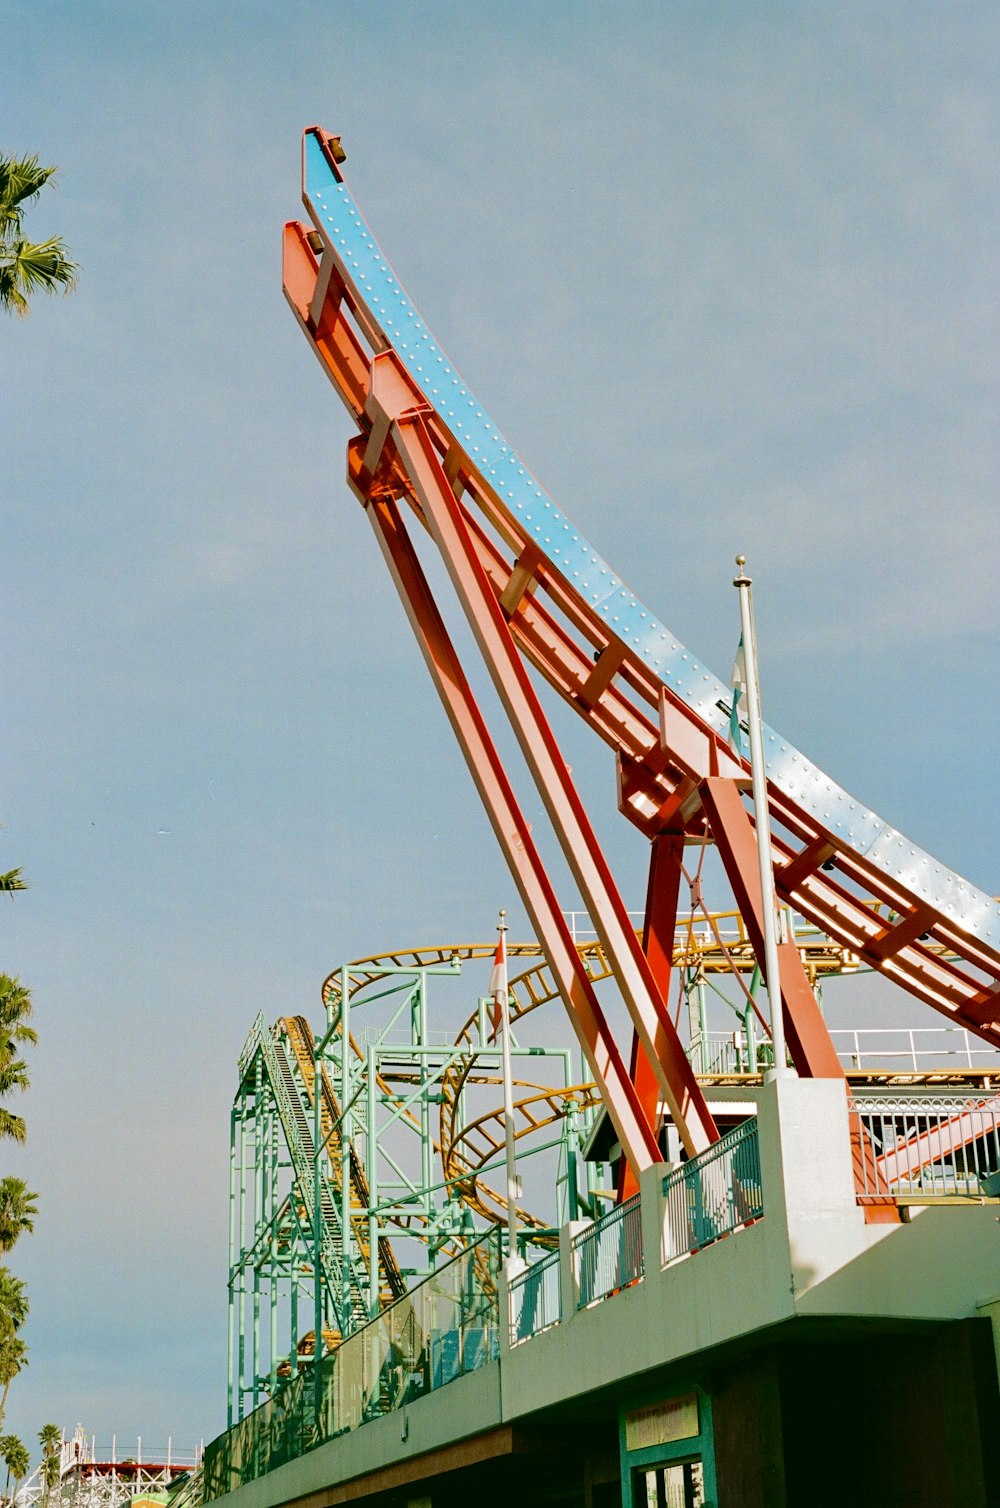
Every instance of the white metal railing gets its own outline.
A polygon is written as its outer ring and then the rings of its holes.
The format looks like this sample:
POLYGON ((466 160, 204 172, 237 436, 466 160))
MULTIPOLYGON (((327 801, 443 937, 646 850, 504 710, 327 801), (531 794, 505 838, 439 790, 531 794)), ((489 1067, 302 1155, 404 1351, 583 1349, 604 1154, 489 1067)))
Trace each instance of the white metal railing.
POLYGON ((830 1033, 841 1062, 848 1068, 882 1067, 907 1068, 915 1072, 936 1066, 988 1069, 994 1065, 1000 1075, 1000 1053, 961 1027, 942 1028, 834 1029, 830 1033))
POLYGON ((763 1215, 763 1196, 756 1117, 741 1124, 701 1154, 685 1163, 664 1178, 663 1191, 667 1204, 664 1265, 695 1252, 763 1215))
MULTIPOLYGON (((353 1034, 362 1046, 384 1046, 390 1050, 394 1048, 407 1048, 415 1046, 412 1029, 407 1026, 392 1027, 387 1029, 374 1026, 366 1026, 353 1034)), ((432 1029, 423 1033, 422 1046, 439 1047, 446 1049, 454 1045, 454 1034, 444 1029, 432 1029)))
POLYGON ((613 1209, 579 1233, 572 1241, 573 1261, 578 1264, 579 1280, 578 1309, 619 1291, 643 1276, 644 1268, 640 1195, 636 1195, 613 1209))
MULTIPOLYGON (((899 1028, 833 1029, 829 1032, 841 1063, 846 1070, 883 1069, 914 1073, 953 1068, 988 1072, 993 1068, 1000 1079, 1000 1052, 961 1027, 899 1028)), ((713 1074, 743 1074, 751 1071, 750 1052, 744 1032, 738 1030, 730 1032, 708 1031, 691 1046, 697 1072, 713 1074)), ((754 1048, 758 1072, 764 1053, 769 1055, 770 1045, 766 1039, 754 1048)))
POLYGON ((960 1093, 898 1097, 855 1095, 850 1102, 860 1203, 888 1197, 908 1197, 927 1200, 989 1197, 1000 1191, 1000 1096, 960 1093))
POLYGON ((560 1322, 562 1316, 561 1293, 560 1254, 556 1248, 509 1280, 508 1286, 510 1309, 510 1343, 514 1345, 560 1322))
POLYGON ((171 1435, 164 1444, 159 1437, 132 1437, 112 1435, 110 1442, 101 1442, 96 1435, 88 1436, 79 1428, 71 1439, 63 1439, 60 1450, 60 1470, 64 1473, 79 1465, 98 1463, 113 1465, 134 1465, 161 1464, 173 1467, 194 1467, 201 1463, 204 1452, 204 1441, 200 1442, 193 1447, 177 1447, 171 1435))
MULTIPOLYGON (((568 925, 574 945, 593 942, 598 935, 593 925, 591 916, 587 911, 577 910, 569 910, 562 913, 568 925)), ((626 914, 637 932, 643 925, 644 915, 643 911, 628 911, 626 914)))
POLYGON ((732 1032, 707 1031, 692 1043, 691 1056, 695 1066, 695 1071, 709 1074, 730 1075, 756 1073, 764 1059, 770 1063, 770 1041, 748 1045, 745 1033, 737 1030, 732 1032))

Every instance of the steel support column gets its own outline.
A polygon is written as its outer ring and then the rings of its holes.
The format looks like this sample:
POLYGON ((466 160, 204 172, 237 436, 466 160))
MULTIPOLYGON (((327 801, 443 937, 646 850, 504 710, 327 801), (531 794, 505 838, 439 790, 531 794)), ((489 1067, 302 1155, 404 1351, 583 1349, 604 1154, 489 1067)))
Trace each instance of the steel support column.
MULTIPOLYGON (((540 795, 554 831, 606 953, 622 997, 645 1048, 663 1094, 692 1156, 717 1140, 718 1132, 634 931, 621 898, 488 579, 426 423, 426 409, 398 411, 391 428, 396 455, 413 488, 540 795)), ((388 366, 395 356, 387 353, 374 362, 370 411, 385 390, 389 402, 396 398, 407 378, 388 366), (374 369, 384 362, 385 377, 374 369)), ((374 475, 378 464, 369 441, 363 464, 365 474, 374 475)))
POLYGON ((371 501, 366 510, 425 660, 523 902, 543 948, 626 1155, 637 1172, 659 1159, 659 1153, 589 978, 573 942, 550 881, 453 646, 395 504, 386 498, 371 501))
MULTIPOLYGON (((652 839, 642 940, 642 947, 662 999, 669 1004, 679 896, 685 841, 683 833, 665 832, 652 839)), ((630 1067, 632 1080, 641 1106, 654 1135, 659 1136, 659 1087, 657 1078, 638 1034, 634 1031, 630 1067)), ((618 1180, 618 1197, 621 1202, 638 1191, 638 1185, 630 1168, 623 1161, 618 1180)))
MULTIPOLYGON (((711 776, 701 783, 700 792, 703 808, 725 868, 758 963, 766 979, 761 891, 756 843, 752 824, 734 781, 711 776)), ((843 1071, 794 941, 778 943, 781 996, 789 1049, 796 1068, 804 1077, 845 1079, 843 1071)))

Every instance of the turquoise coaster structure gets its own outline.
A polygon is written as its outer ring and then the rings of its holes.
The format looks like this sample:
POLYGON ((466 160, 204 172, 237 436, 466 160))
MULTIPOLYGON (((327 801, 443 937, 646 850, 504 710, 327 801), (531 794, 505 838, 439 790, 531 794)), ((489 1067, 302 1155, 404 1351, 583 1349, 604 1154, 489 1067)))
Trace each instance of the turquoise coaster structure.
MULTIPOLYGON (((324 984, 325 1026, 318 1040, 303 1016, 285 1017, 270 1026, 258 1015, 239 1060, 239 1084, 231 1122, 229 1425, 312 1368, 318 1404, 322 1370, 311 1365, 403 1299, 410 1290, 471 1249, 481 1253, 465 1274, 463 1312, 478 1312, 484 1295, 495 1294, 494 1257, 478 1245, 483 1234, 506 1219, 506 1197, 489 1180, 502 1169, 504 1145, 500 1056, 483 997, 455 1034, 434 1025, 432 992, 461 975, 463 962, 491 959, 493 944, 427 948, 362 960, 333 972, 324 984)), ((560 1221, 600 1213, 613 1191, 597 1189, 601 1169, 578 1155, 599 1103, 593 1084, 576 1082, 569 1049, 514 1041, 514 1130, 520 1158, 545 1158, 546 1217, 517 1208, 522 1247, 553 1245, 560 1221)), ((512 1016, 517 1023, 555 993, 534 945, 512 945, 510 955, 536 961, 510 981, 512 1016)), ((590 967, 600 973, 599 947, 593 945, 590 967)))
MULTIPOLYGON (((332 972, 323 984, 324 1028, 318 1039, 303 1016, 255 1020, 240 1058, 232 1117, 229 1308, 229 1425, 262 1406, 312 1371, 314 1411, 325 1383, 313 1365, 399 1303, 507 1220, 503 1183, 504 1133, 500 1053, 484 996, 455 1030, 455 999, 469 1001, 468 973, 493 958, 493 943, 405 949, 356 961, 332 972)), ((598 1152, 583 1156, 601 1111, 598 1091, 567 1046, 555 1044, 561 1017, 535 1017, 541 1006, 558 1006, 558 985, 537 943, 510 944, 509 1010, 515 1027, 513 1125, 519 1173, 529 1186, 530 1200, 517 1200, 518 1256, 541 1258, 553 1253, 559 1223, 606 1214, 620 1192, 598 1152)), ((772 1063, 771 1043, 754 1032, 760 974, 739 912, 710 912, 702 901, 675 929, 672 965, 679 987, 676 1004, 692 1066, 703 1084, 753 1084, 772 1063)), ((941 1081, 947 1061, 961 1065, 950 1075, 954 1085, 990 1076, 996 1052, 971 1040, 952 1029, 930 1031, 926 1050, 915 1045, 914 1032, 836 1031, 846 1069, 867 1084, 882 1078, 941 1081)), ((804 968, 819 995, 822 980, 857 974, 859 959, 801 920, 788 923, 804 968)), ((612 982, 612 968, 599 939, 577 937, 580 960, 595 988, 612 982)), ((495 1299, 492 1257, 484 1249, 466 1277, 487 1302, 495 1299)), ((466 1308, 480 1304, 468 1288, 466 1308)))

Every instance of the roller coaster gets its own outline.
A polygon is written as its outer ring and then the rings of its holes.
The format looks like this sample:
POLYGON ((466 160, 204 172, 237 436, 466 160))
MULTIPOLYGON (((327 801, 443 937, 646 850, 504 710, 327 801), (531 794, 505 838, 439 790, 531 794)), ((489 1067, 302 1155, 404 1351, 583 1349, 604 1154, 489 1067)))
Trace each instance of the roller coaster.
MULTIPOLYGON (((732 733, 733 695, 625 586, 531 476, 441 350, 399 284, 346 187, 340 138, 311 127, 303 141, 303 198, 312 223, 285 226, 284 291, 299 325, 359 432, 348 444, 348 483, 363 507, 537 939, 510 949, 527 966, 510 982, 516 1070, 515 1131, 518 1145, 554 1165, 558 1208, 516 1209, 523 1241, 551 1244, 558 1221, 624 1197, 643 1169, 662 1158, 664 1118, 689 1157, 713 1145, 720 1133, 707 1090, 713 1079, 752 1079, 771 1062, 768 1021, 756 998, 766 964, 749 763, 732 733), (617 808, 651 845, 642 925, 628 912, 538 693, 540 678, 615 755, 617 808), (582 941, 570 925, 421 559, 435 549, 496 693, 577 890, 588 933, 582 941), (714 975, 732 981, 737 1022, 725 1065, 712 1058, 703 991, 714 975), (580 1052, 535 1041, 530 1013, 561 1000, 580 1052), (722 917, 705 906, 700 878, 707 849, 716 851, 736 910, 722 917), (582 1153, 600 1115, 609 1121, 622 1154, 619 1178, 582 1153), (625 1011, 630 1051, 612 1024, 612 1009, 625 1011), (684 886, 691 897, 691 918, 681 916, 684 886)), ((326 979, 321 1037, 300 1016, 255 1022, 240 1061, 232 1147, 230 1422, 405 1293, 407 1282, 506 1217, 506 1198, 491 1182, 502 1153, 499 1058, 483 997, 453 1032, 432 1025, 431 991, 492 955, 492 942, 417 949, 354 961, 326 979)), ((785 921, 779 946, 781 1006, 791 1063, 801 1076, 847 1080, 818 998, 824 976, 874 969, 993 1050, 1000 1046, 1000 904, 908 841, 768 727, 765 757, 776 889, 785 921)), ((858 1138, 858 1188, 881 1190, 873 1150, 858 1138)), ((866 1219, 897 1220, 893 1201, 869 1197, 866 1219)))
MULTIPOLYGON (((358 960, 328 976, 323 987, 326 1029, 319 1042, 304 1017, 285 1017, 270 1027, 258 1016, 241 1056, 233 1122, 231 1390, 234 1414, 255 1405, 314 1355, 316 1333, 327 1351, 405 1293, 407 1278, 425 1275, 507 1216, 507 1199, 489 1178, 503 1164, 504 1138, 499 1052, 484 996, 451 1034, 435 1026, 431 981, 462 977, 463 967, 493 959, 493 943, 417 948, 358 960), (415 1265, 402 1269, 396 1249, 406 1250, 415 1265)), ((549 1154, 545 1175, 537 1179, 544 1215, 519 1204, 516 1213, 522 1248, 553 1246, 560 1220, 599 1215, 617 1195, 600 1163, 582 1155, 601 1104, 599 1093, 567 1046, 538 1045, 529 1030, 532 1013, 559 1000, 558 988, 537 943, 514 943, 508 953, 521 966, 508 983, 514 1059, 514 1135, 521 1165, 549 1154)), ((771 1059, 766 1033, 757 1027, 760 974, 739 913, 715 914, 703 908, 679 924, 673 950, 680 1013, 687 1006, 689 1048, 705 1082, 754 1081, 771 1059), (721 1062, 710 1029, 705 985, 713 979, 739 981, 736 997, 714 988, 737 1024, 721 1062)), ((806 925, 799 925, 795 943, 812 980, 855 971, 859 961, 806 925)), ((576 942, 579 957, 595 988, 613 976, 602 945, 597 938, 576 942)))

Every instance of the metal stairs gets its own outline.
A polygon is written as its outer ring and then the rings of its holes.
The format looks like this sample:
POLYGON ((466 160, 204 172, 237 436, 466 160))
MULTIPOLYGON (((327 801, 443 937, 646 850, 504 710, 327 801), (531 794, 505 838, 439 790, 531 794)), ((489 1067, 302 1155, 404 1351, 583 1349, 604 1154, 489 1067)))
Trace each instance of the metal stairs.
POLYGON ((342 1338, 368 1323, 367 1275, 349 1247, 346 1264, 337 1189, 332 1185, 321 1166, 317 1167, 312 1125, 292 1061, 278 1032, 269 1031, 262 1015, 257 1016, 240 1060, 241 1075, 245 1075, 259 1050, 290 1155, 300 1201, 309 1220, 316 1207, 317 1187, 321 1226, 318 1255, 324 1280, 342 1338))

